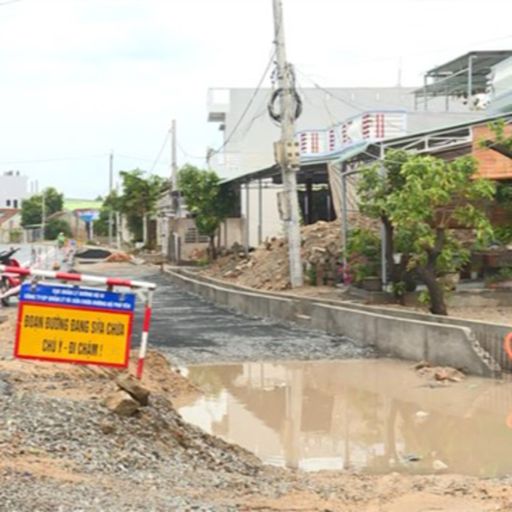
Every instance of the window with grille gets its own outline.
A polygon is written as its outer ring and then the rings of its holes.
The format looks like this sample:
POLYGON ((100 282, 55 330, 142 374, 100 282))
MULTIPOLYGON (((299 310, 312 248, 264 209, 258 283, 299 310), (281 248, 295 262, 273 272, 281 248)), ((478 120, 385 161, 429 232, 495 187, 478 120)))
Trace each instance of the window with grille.
POLYGON ((201 243, 208 243, 209 241, 209 237, 204 235, 200 235, 196 227, 190 227, 192 228, 188 228, 185 234, 184 240, 186 244, 201 243))

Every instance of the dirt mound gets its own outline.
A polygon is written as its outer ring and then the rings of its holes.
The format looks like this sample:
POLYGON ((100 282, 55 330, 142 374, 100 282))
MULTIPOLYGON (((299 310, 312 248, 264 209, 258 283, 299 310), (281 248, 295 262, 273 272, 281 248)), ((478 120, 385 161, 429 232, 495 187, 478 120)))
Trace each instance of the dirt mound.
POLYGON ((78 251, 75 256, 79 259, 89 260, 94 260, 98 259, 99 260, 108 258, 112 254, 110 250, 103 249, 99 248, 85 248, 85 249, 78 251))
MULTIPOLYGON (((145 370, 143 376, 142 383, 154 393, 160 393, 170 398, 174 405, 178 406, 189 401, 191 398, 196 397, 201 393, 189 380, 182 376, 179 370, 172 368, 167 358, 159 352, 151 349, 146 356, 145 361, 145 370)), ((132 356, 131 369, 132 374, 135 372, 136 358, 132 356)))
MULTIPOLYGON (((288 245, 284 238, 272 238, 247 255, 242 251, 236 250, 227 255, 220 258, 207 269, 202 272, 207 276, 230 280, 238 284, 259 289, 280 291, 290 288, 289 278, 288 245)), ((339 281, 339 276, 342 242, 341 223, 337 221, 331 222, 320 221, 314 224, 302 227, 301 232, 302 245, 301 254, 305 272, 304 278, 305 284, 321 286, 323 285, 332 286, 339 281)), ((373 227, 375 222, 358 216, 350 219, 350 227, 373 227)))
POLYGON ((132 256, 126 253, 122 252, 114 252, 107 257, 105 261, 110 263, 114 263, 131 262, 132 260, 132 256))
MULTIPOLYGON (((77 510, 90 511, 153 510, 157 511, 184 510, 309 511, 384 512, 418 512, 427 508, 447 512, 511 511, 510 479, 483 479, 454 475, 362 475, 349 471, 324 471, 314 474, 265 466, 252 454, 185 423, 176 411, 172 392, 195 390, 158 352, 150 352, 147 357, 143 383, 151 392, 149 404, 132 417, 117 416, 101 405, 101 399, 116 386, 114 381, 120 372, 105 368, 45 363, 12 359, 12 345, 16 320, 15 310, 7 310, 8 321, 0 325, 0 507, 3 512, 31 512, 35 510, 77 510)), ((416 421, 428 421, 424 412, 418 411, 416 421)), ((220 416, 216 422, 219 426, 230 427, 220 416)))

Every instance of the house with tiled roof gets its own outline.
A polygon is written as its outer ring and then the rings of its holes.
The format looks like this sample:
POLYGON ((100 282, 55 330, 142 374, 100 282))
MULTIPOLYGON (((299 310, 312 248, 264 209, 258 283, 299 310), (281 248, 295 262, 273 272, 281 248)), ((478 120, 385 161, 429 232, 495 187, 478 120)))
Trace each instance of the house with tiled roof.
POLYGON ((20 239, 22 231, 21 230, 21 210, 12 208, 0 208, 0 243, 4 243, 4 244, 22 241, 20 239))

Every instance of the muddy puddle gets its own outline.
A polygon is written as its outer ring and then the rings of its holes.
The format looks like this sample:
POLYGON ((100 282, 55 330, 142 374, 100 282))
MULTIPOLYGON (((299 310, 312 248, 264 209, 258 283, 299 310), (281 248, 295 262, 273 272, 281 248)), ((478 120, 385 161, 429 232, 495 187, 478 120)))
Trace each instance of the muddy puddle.
POLYGON ((347 361, 275 363, 250 363, 192 366, 187 369, 188 377, 205 392, 204 396, 179 409, 185 419, 210 433, 237 444, 255 453, 264 463, 309 471, 324 470, 353 470, 365 473, 384 473, 392 471, 422 474, 447 472, 488 477, 512 474, 512 383, 469 377, 457 383, 439 383, 431 376, 420 376, 409 363, 387 360, 351 360, 347 361))

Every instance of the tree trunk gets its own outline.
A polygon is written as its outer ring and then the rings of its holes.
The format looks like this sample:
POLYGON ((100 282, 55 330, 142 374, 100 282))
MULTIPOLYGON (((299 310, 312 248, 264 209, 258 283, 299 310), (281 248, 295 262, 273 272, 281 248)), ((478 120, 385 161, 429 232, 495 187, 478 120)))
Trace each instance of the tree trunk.
POLYGON ((445 241, 445 233, 444 229, 438 228, 436 231, 436 240, 434 246, 434 248, 428 251, 427 265, 423 267, 418 267, 418 272, 428 289, 430 296, 430 309, 431 313, 445 316, 448 314, 444 298, 444 290, 443 285, 438 282, 436 277, 436 263, 437 257, 441 254, 445 241))
POLYGON ((147 212, 143 211, 142 216, 142 238, 143 246, 146 247, 147 241, 147 222, 146 213, 147 212))
POLYGON ((212 261, 216 259, 217 257, 217 252, 215 244, 215 235, 211 235, 210 238, 210 251, 211 259, 212 261))
POLYGON ((430 268, 418 268, 418 272, 427 287, 430 297, 430 313, 445 316, 448 314, 444 299, 444 290, 442 284, 439 283, 436 278, 435 271, 430 268))
POLYGON ((391 282, 395 283, 401 280, 400 273, 396 271, 394 261, 394 228, 390 220, 386 215, 381 216, 381 220, 384 226, 386 239, 386 252, 385 256, 386 258, 387 274, 390 278, 391 282))

